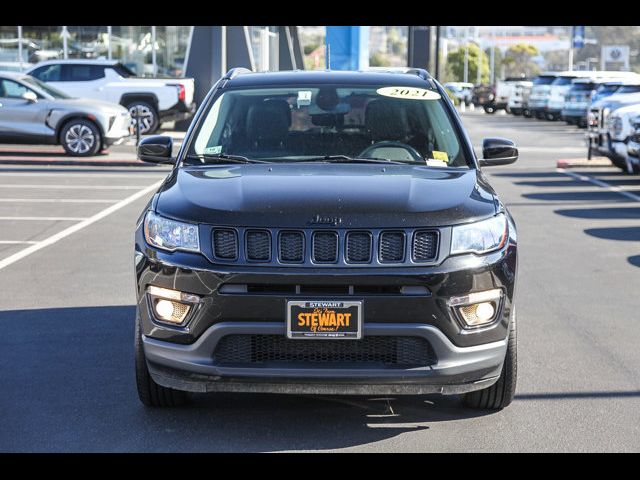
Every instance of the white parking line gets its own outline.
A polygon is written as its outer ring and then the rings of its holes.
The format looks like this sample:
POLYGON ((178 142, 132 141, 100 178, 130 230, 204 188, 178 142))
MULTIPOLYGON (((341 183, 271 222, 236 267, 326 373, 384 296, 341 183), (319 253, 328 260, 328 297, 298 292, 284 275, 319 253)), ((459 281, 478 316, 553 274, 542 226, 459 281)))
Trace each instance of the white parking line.
POLYGON ((0 188, 11 188, 34 189, 88 189, 95 190, 93 189, 108 190, 135 190, 143 188, 145 187, 141 185, 66 185, 44 184, 0 184, 0 188))
POLYGON ((624 190, 620 187, 609 184, 600 180, 584 174, 578 174, 564 170, 566 169, 558 168, 557 171, 564 174, 585 182, 588 182, 610 191, 614 192, 636 201, 640 202, 640 196, 624 190))
POLYGON ((64 238, 85 228, 102 219, 144 196, 155 190, 161 185, 162 181, 159 181, 110 206, 94 215, 55 234, 8 257, 0 261, 0 270, 46 247, 56 243, 64 238))
POLYGON ((93 177, 106 178, 125 178, 129 179, 133 178, 137 179, 142 178, 149 178, 153 179, 158 178, 160 174, 164 173, 166 175, 170 171, 160 171, 156 174, 139 174, 132 172, 124 174, 104 173, 97 172, 93 173, 83 173, 65 172, 61 170, 59 173, 45 172, 40 173, 38 172, 4 172, 0 171, 0 177, 52 177, 65 178, 69 177, 78 178, 89 178, 93 177))
POLYGON ((0 202, 9 203, 114 203, 118 201, 115 199, 53 199, 31 198, 0 198, 0 202))
POLYGON ((11 216, 0 216, 0 220, 30 221, 81 221, 86 219, 88 217, 52 217, 46 216, 42 217, 28 216, 17 217, 11 216))
POLYGON ((22 241, 4 240, 0 240, 0 245, 7 244, 7 245, 20 244, 29 244, 33 245, 38 243, 40 242, 34 241, 22 241))

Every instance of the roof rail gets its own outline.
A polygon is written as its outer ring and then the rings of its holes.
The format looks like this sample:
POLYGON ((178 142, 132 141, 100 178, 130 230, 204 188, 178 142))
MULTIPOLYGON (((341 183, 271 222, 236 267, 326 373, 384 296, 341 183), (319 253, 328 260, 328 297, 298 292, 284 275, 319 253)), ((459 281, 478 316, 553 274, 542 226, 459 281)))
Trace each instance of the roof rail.
POLYGON ((252 71, 244 67, 236 67, 230 69, 223 78, 229 80, 234 78, 239 75, 248 73, 252 73, 252 71))
POLYGON ((425 80, 429 80, 433 77, 429 74, 427 70, 420 68, 408 68, 405 73, 418 75, 419 76, 425 80))

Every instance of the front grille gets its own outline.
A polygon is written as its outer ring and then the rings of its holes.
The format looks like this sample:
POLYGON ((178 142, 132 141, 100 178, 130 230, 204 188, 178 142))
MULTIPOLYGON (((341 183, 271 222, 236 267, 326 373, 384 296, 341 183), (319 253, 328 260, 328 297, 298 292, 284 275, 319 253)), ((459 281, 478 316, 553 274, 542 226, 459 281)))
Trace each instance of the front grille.
POLYGON ((311 228, 298 230, 260 227, 241 227, 213 226, 212 231, 211 250, 206 249, 202 252, 214 263, 259 263, 264 265, 284 267, 315 266, 326 268, 338 266, 355 268, 372 267, 392 267, 400 265, 413 266, 418 264, 435 263, 441 256, 439 230, 434 228, 351 229, 328 230, 311 228))
POLYGON ((371 259, 372 241, 372 236, 367 232, 350 232, 347 237, 346 260, 351 263, 369 263, 371 259))
POLYGON ((238 256, 238 246, 237 235, 235 231, 230 229, 216 229, 213 233, 213 244, 214 255, 218 258, 228 260, 235 260, 238 256))
POLYGON ((379 251, 380 261, 384 263, 395 262, 401 262, 404 260, 405 236, 403 232, 383 232, 380 237, 380 247, 379 251))
POLYGON ((437 233, 433 231, 419 231, 414 234, 413 249, 413 260, 418 262, 423 261, 429 261, 434 259, 437 254, 437 233))
POLYGON ((344 364, 351 368, 365 367, 392 368, 407 368, 427 366, 436 364, 436 356, 429 342, 423 338, 410 336, 366 336, 360 340, 292 340, 280 335, 251 335, 236 334, 223 337, 218 344, 213 355, 214 364, 221 366, 276 366, 321 368, 328 365, 344 364))
POLYGON ((338 235, 334 232, 315 232, 313 236, 313 260, 318 263, 333 263, 337 262, 338 246, 338 235))
POLYGON ((299 263, 304 261, 304 235, 300 232, 281 232, 279 239, 279 251, 280 261, 285 262, 294 262, 299 263))
POLYGON ((269 231, 251 230, 246 232, 247 257, 249 260, 260 261, 269 261, 271 254, 271 241, 269 231))

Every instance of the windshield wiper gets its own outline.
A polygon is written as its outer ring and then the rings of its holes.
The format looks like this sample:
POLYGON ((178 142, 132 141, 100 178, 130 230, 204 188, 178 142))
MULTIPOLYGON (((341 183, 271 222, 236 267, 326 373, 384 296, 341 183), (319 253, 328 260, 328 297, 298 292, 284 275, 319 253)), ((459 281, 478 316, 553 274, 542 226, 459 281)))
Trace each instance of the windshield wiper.
POLYGON ((219 160, 215 163, 240 163, 244 164, 255 163, 270 163, 270 162, 254 159, 250 159, 246 157, 238 155, 224 154, 190 154, 185 157, 190 159, 207 160, 219 160))
POLYGON ((327 155, 325 156, 312 158, 310 159, 306 159, 303 161, 321 161, 333 163, 373 163, 396 164, 405 164, 406 162, 398 161, 375 157, 352 157, 345 155, 327 155))

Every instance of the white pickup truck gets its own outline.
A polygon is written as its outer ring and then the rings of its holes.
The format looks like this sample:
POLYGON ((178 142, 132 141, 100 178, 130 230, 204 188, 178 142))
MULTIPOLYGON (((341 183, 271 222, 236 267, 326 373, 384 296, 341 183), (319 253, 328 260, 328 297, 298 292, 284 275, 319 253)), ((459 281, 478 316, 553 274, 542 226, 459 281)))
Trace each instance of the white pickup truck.
POLYGON ((140 112, 140 132, 146 134, 154 132, 159 126, 161 122, 183 120, 192 116, 196 108, 193 98, 194 94, 194 80, 190 78, 165 79, 136 77, 132 71, 117 61, 103 60, 50 60, 41 62, 26 72, 30 75, 49 84, 73 97, 90 98, 109 101, 120 104, 128 108, 135 122, 136 112, 140 112))

